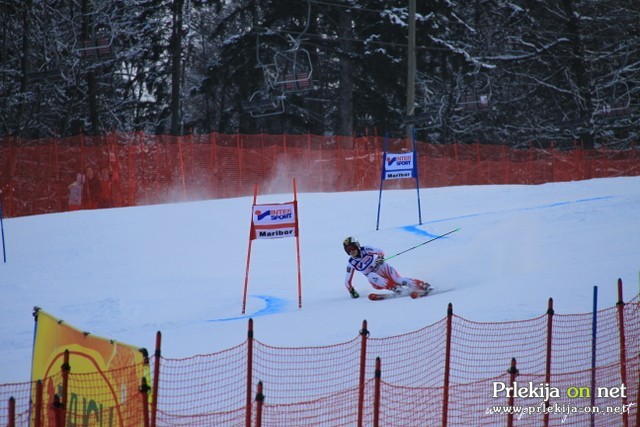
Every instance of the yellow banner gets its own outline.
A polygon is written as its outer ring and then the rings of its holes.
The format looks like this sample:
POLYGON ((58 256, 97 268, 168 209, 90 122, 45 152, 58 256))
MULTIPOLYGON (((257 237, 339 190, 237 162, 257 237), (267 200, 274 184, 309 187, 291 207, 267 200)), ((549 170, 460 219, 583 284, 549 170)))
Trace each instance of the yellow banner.
MULTIPOLYGON (((62 368, 65 350, 69 351, 69 368, 66 416, 66 426, 143 426, 143 406, 139 389, 144 375, 150 385, 148 367, 144 363, 144 356, 140 348, 90 334, 79 330, 54 317, 37 307, 34 312, 36 327, 32 365, 32 381, 43 380, 43 418, 38 425, 45 427, 55 427, 54 415, 51 409, 56 394, 62 398, 63 383, 62 368)), ((35 413, 32 418, 32 425, 35 425, 35 413)), ((36 402, 35 389, 33 402, 36 402)))

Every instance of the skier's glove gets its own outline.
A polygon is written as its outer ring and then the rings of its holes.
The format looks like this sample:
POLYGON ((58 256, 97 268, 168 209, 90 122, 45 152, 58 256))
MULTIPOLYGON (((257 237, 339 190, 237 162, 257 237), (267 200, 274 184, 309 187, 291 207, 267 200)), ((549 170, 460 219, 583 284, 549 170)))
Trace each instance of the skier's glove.
POLYGON ((374 263, 376 271, 385 261, 384 258, 377 258, 374 263))
POLYGON ((356 290, 356 289, 352 287, 349 291, 352 298, 357 299, 355 298, 359 298, 359 294, 356 290))

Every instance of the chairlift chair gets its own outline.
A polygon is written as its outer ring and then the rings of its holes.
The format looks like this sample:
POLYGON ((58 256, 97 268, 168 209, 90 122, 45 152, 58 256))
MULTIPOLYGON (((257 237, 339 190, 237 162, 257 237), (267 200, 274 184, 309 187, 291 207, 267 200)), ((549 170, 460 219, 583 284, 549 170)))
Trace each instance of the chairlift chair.
POLYGON ((473 75, 473 82, 469 85, 464 84, 461 75, 458 85, 461 89, 461 93, 463 94, 458 101, 458 105, 462 108, 463 111, 476 112, 488 111, 490 108, 490 100, 492 91, 490 78, 486 73, 480 72, 473 75))
POLYGON ((307 50, 302 48, 295 48, 282 52, 276 52, 274 55, 275 77, 273 81, 273 85, 274 89, 284 92, 300 92, 312 89, 312 77, 313 69, 310 56, 307 50))
POLYGON ((604 118, 621 118, 628 117, 630 113, 628 104, 623 102, 618 101, 618 102, 607 103, 603 103, 600 108, 595 113, 604 118))
POLYGON ((36 84, 39 83, 50 83, 53 81, 58 81, 62 79, 61 72, 59 69, 51 69, 47 70, 29 71, 27 74, 29 82, 36 84))
POLYGON ((427 112, 417 113, 419 114, 408 115, 404 115, 400 118, 405 126, 420 126, 431 122, 431 115, 427 112))
POLYGON ((626 83, 622 82, 606 87, 606 89, 596 86, 596 95, 595 104, 596 104, 593 115, 600 118, 607 119, 616 119, 628 117, 630 115, 631 99, 630 89, 626 83))
POLYGON ((479 111, 488 110, 490 106, 489 95, 483 94, 480 95, 476 94, 471 95, 466 95, 462 96, 458 104, 466 111, 479 111))
POLYGON ((96 20, 100 23, 95 25, 94 24, 91 34, 86 35, 81 39, 76 41, 74 49, 82 59, 89 60, 96 60, 105 59, 113 57, 113 50, 114 32, 108 16, 103 13, 95 14, 103 19, 96 20))
POLYGON ((92 39, 82 40, 79 42, 79 46, 76 50, 82 58, 87 60, 96 59, 108 58, 113 56, 112 42, 113 41, 105 37, 97 39, 92 39))
POLYGON ((263 91, 258 91, 253 93, 249 100, 241 103, 243 110, 249 113, 253 118, 263 117, 280 114, 284 112, 284 105, 283 98, 271 96, 263 91))

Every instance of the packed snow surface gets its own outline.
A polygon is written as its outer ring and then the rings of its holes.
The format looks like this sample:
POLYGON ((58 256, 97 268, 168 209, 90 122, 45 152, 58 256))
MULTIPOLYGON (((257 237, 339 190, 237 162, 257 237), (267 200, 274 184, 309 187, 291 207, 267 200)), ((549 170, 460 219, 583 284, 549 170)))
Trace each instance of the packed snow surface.
MULTIPOLYGON (((623 177, 538 185, 468 186, 420 189, 422 221, 419 225, 417 190, 387 190, 383 191, 379 229, 375 230, 379 192, 329 193, 299 193, 299 202, 302 309, 298 309, 296 240, 292 238, 254 240, 251 249, 246 314, 241 314, 253 197, 64 213, 5 219, 3 223, 7 262, 0 265, 2 305, 0 312, 0 384, 29 381, 34 329, 33 306, 37 306, 73 326, 93 334, 154 351, 156 331, 162 331, 162 357, 180 358, 217 352, 245 342, 248 318, 254 318, 255 339, 273 346, 294 347, 338 344, 355 338, 365 319, 372 337, 385 337, 411 332, 444 318, 449 302, 458 316, 480 322, 528 319, 546 313, 548 298, 553 297, 556 314, 590 313, 594 286, 598 286, 600 309, 617 303, 617 279, 623 279, 625 302, 638 295, 640 263, 640 177, 623 177), (361 243, 383 248, 388 257, 456 228, 461 230, 393 258, 390 262, 402 275, 424 279, 445 292, 415 300, 403 298, 374 302, 366 298, 372 289, 361 274, 353 281, 361 296, 352 300, 344 286, 347 257, 341 246, 346 236, 356 236, 361 243)), ((258 204, 292 202, 293 194, 259 195, 258 204)))

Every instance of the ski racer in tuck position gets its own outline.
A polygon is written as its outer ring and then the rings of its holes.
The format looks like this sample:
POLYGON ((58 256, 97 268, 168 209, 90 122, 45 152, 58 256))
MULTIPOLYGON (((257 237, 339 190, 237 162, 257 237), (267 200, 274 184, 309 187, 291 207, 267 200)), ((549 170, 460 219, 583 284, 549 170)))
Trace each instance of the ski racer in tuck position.
POLYGON ((359 294, 352 284, 352 279, 355 271, 361 272, 367 279, 373 288, 377 290, 389 290, 397 294, 404 295, 408 295, 414 292, 427 292, 431 289, 429 284, 420 280, 416 279, 401 277, 394 267, 385 262, 384 257, 384 252, 380 249, 369 246, 361 246, 355 237, 347 237, 343 242, 343 247, 346 253, 350 256, 346 270, 345 285, 352 298, 358 298, 359 294))

